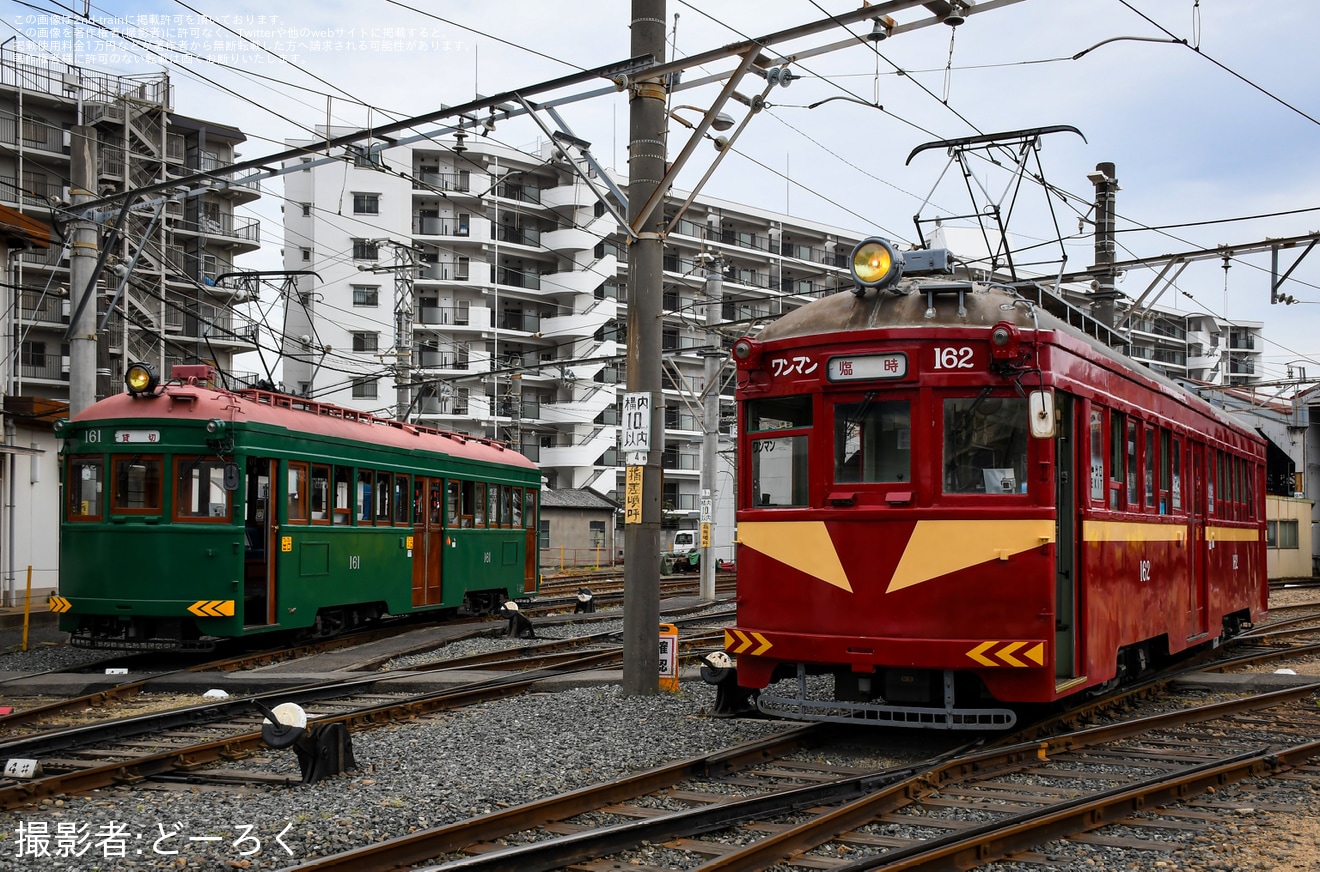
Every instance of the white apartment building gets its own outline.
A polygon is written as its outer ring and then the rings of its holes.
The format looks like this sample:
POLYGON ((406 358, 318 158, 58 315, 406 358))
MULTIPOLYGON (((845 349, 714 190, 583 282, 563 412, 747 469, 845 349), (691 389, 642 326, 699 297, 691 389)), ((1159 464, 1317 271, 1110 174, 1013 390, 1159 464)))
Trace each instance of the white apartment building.
MULTIPOLYGON (((70 202, 72 143, 80 119, 94 138, 94 195, 122 200, 123 192, 210 171, 235 162, 234 149, 246 139, 236 128, 175 113, 171 83, 165 72, 123 77, 7 51, 0 58, 0 203, 48 227, 66 220, 61 208, 70 202)), ((111 243, 102 225, 102 244, 111 249, 95 302, 100 322, 97 397, 123 391, 122 376, 129 362, 151 362, 165 377, 174 363, 209 363, 231 376, 233 355, 254 349, 255 333, 233 317, 232 305, 238 289, 216 280, 235 269, 234 257, 260 247, 259 221, 236 214, 237 207, 261 197, 258 184, 231 184, 220 178, 195 196, 156 197, 157 208, 138 200, 111 243)), ((51 246, 14 250, 4 263, 5 329, 0 332, 0 389, 4 393, 5 453, 31 455, 3 466, 13 498, 13 523, 0 523, 5 596, 13 594, 15 573, 33 566, 33 595, 42 597, 56 586, 58 543, 58 447, 50 423, 68 413, 69 355, 64 338, 71 312, 68 248, 54 231, 51 246)))
MULTIPOLYGON (((541 466, 550 488, 589 488, 616 499, 623 490, 616 401, 625 384, 627 257, 618 220, 571 165, 549 145, 535 154, 519 151, 478 136, 385 148, 377 162, 343 150, 329 163, 314 141, 290 142, 308 148, 304 171, 286 174, 284 267, 316 272, 299 280, 298 297, 286 305, 284 383, 290 392, 438 427, 508 440, 541 466)), ((664 502, 668 524, 695 527, 701 506, 700 465, 703 419, 699 395, 705 388, 707 257, 722 258, 722 344, 813 297, 851 286, 845 262, 858 234, 732 203, 699 197, 667 237, 664 253, 664 502)), ((732 469, 733 379, 728 365, 721 386, 720 467, 715 489, 716 557, 731 559, 734 478, 732 469)), ((675 191, 665 206, 670 219, 687 195, 675 191)))

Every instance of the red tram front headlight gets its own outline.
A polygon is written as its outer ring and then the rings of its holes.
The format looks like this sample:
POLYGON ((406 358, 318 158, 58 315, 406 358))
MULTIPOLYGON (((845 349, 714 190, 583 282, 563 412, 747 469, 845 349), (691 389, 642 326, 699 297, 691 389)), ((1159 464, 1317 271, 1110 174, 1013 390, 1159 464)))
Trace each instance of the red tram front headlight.
POLYGON ((854 248, 850 258, 850 270, 856 287, 854 291, 860 296, 867 288, 884 289, 896 283, 902 274, 904 261, 903 255, 888 241, 875 236, 860 241, 854 248))

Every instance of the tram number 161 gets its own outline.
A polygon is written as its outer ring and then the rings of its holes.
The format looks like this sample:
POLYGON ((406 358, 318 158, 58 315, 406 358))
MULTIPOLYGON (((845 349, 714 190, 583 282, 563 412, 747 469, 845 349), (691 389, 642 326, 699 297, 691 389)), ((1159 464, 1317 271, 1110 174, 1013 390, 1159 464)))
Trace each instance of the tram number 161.
POLYGON ((934 350, 934 366, 935 370, 968 369, 973 368, 972 356, 974 351, 970 346, 952 347, 942 347, 936 346, 934 350))

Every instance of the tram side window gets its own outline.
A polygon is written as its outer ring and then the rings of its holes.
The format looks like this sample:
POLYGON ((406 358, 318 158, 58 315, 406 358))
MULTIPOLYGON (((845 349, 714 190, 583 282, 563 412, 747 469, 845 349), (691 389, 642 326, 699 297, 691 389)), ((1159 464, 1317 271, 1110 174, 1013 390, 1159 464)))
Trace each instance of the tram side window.
POLYGON ((336 466, 333 469, 333 487, 332 522, 337 525, 347 525, 351 523, 352 517, 352 471, 350 467, 336 466))
POLYGON ((911 482, 911 440, 910 403, 905 400, 876 402, 871 392, 861 402, 836 404, 834 412, 834 480, 838 483, 911 482))
MULTIPOLYGON (((470 528, 474 526, 474 512, 476 492, 476 483, 471 481, 462 481, 461 488, 460 524, 463 528, 470 528)), ((484 524, 484 490, 482 496, 481 510, 484 524)))
POLYGON ((460 484, 457 480, 450 479, 447 483, 447 526, 456 528, 459 524, 459 508, 460 494, 459 490, 460 484))
POLYGON ((65 489, 68 495, 67 518, 71 521, 92 521, 101 519, 104 469, 104 459, 100 456, 93 457, 70 457, 65 489))
POLYGON ((488 527, 495 528, 501 526, 499 490, 500 486, 492 484, 487 486, 487 507, 486 524, 488 527))
POLYGON ((1245 480, 1247 507, 1247 516, 1249 520, 1254 520, 1256 516, 1255 511, 1255 490, 1254 483, 1256 466, 1248 460, 1245 470, 1245 480))
POLYGON ((1124 479, 1125 455, 1123 448, 1124 442, 1124 416, 1117 412, 1111 412, 1110 443, 1109 504, 1110 510, 1117 510, 1121 507, 1122 489, 1124 479))
POLYGON ((224 472, 225 462, 216 458, 195 457, 189 458, 180 457, 175 459, 175 478, 174 511, 176 519, 182 521, 207 521, 228 522, 231 513, 230 492, 224 489, 224 472))
POLYGON ((1026 492, 1027 482, 1028 408, 1026 399, 1018 397, 991 397, 984 394, 974 397, 944 399, 944 493, 949 494, 1014 494, 1026 492))
POLYGON ((1182 511, 1183 466, 1182 443, 1181 439, 1175 437, 1172 442, 1171 498, 1171 506, 1174 511, 1182 511))
POLYGON ((1216 493, 1217 489, 1215 479, 1215 472, 1216 468, 1215 453, 1213 449, 1207 449, 1206 454, 1206 462, 1208 466, 1206 477, 1206 511, 1210 514, 1214 514, 1216 510, 1216 493))
POLYGON ((1159 514, 1168 514, 1171 486, 1171 468, 1171 453, 1172 439, 1171 434, 1168 430, 1160 429, 1159 484, 1160 493, 1159 502, 1159 514))
POLYGON ((330 507, 329 497, 330 481, 330 470, 328 466, 314 464, 311 468, 310 503, 312 523, 328 523, 330 507))
POLYGON ((369 525, 373 523, 373 508, 372 485, 375 473, 369 470, 359 470, 357 474, 357 505, 358 509, 357 522, 361 525, 369 525))
POLYGON ((1137 422, 1128 419, 1126 429, 1126 469, 1127 507, 1131 510, 1137 509, 1140 504, 1138 489, 1138 431, 1137 422))
POLYGON ((752 437, 751 494, 753 507, 781 507, 804 506, 808 505, 808 436, 801 430, 812 427, 812 397, 807 395, 749 401, 745 415, 752 437))
POLYGON ((1092 502, 1103 503, 1105 491, 1103 410, 1092 409, 1090 413, 1090 495, 1092 502))
POLYGON ((114 462, 114 484, 111 508, 112 512, 130 514, 158 514, 162 505, 161 497, 162 459, 159 455, 134 455, 130 457, 115 457, 114 462))
POLYGON ((307 464, 298 462, 290 462, 288 466, 286 500, 287 521, 291 523, 304 523, 308 520, 307 507, 308 496, 307 492, 308 470, 307 464))
POLYGON ((1155 504, 1155 477, 1157 446, 1154 428, 1146 427, 1143 448, 1145 453, 1144 474, 1144 500, 1146 507, 1153 508, 1155 504))
POLYGON ((469 483, 472 489, 471 502, 468 514, 470 515, 465 526, 483 528, 487 526, 488 522, 487 485, 483 483, 469 483))
POLYGON ((511 509, 512 511, 510 524, 514 528, 521 528, 523 525, 523 489, 514 487, 512 491, 511 509))
POLYGON ((394 476, 393 523, 397 526, 406 526, 410 523, 408 494, 409 492, 409 476, 400 474, 394 476))
POLYGON ((537 491, 528 488, 524 493, 524 517, 527 529, 536 529, 537 505, 537 491))
POLYGON ((1226 457, 1223 452, 1217 452, 1217 493, 1219 497, 1219 503, 1218 514, 1222 517, 1228 517, 1229 513, 1229 501, 1231 496, 1226 485, 1225 469, 1226 465, 1226 457))
POLYGON ((377 525, 387 525, 391 523, 392 515, 393 476, 389 473, 379 472, 376 474, 375 493, 375 521, 377 525))

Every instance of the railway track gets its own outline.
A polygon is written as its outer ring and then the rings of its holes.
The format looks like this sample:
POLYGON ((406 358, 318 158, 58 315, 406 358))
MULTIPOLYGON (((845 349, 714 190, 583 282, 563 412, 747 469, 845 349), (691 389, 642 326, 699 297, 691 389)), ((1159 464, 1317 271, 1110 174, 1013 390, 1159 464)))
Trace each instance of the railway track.
MULTIPOLYGON (((265 744, 261 734, 262 714, 253 701, 272 707, 289 701, 305 708, 310 721, 320 725, 340 723, 349 728, 369 727, 521 693, 547 678, 619 665, 623 647, 607 643, 616 631, 589 636, 525 645, 496 654, 474 655, 410 667, 407 671, 371 674, 345 681, 327 681, 204 705, 188 707, 73 728, 48 731, 0 743, 0 759, 39 760, 43 775, 30 779, 0 778, 0 809, 14 808, 43 798, 120 784, 129 784, 179 771, 195 773, 210 763, 243 758, 265 744), (438 691, 420 692, 406 690, 406 679, 425 673, 449 673, 455 685, 438 691), (476 669, 510 674, 464 680, 462 673, 476 669), (401 690, 386 689, 396 680, 401 690)), ((721 645, 723 630, 709 628, 680 635, 680 655, 692 658, 721 645)), ((700 625, 713 619, 704 616, 671 621, 700 625)))
POLYGON ((298 870, 392 869, 432 862, 447 870, 582 870, 679 868, 708 870, 817 869, 967 869, 1062 838, 1087 838, 1084 833, 1119 821, 1138 834, 1116 839, 1133 848, 1160 851, 1157 831, 1206 823, 1204 811, 1151 810, 1238 781, 1303 766, 1320 753, 1320 713, 1309 703, 1320 685, 1309 686, 1188 709, 1069 734, 868 772, 804 762, 791 755, 827 743, 831 728, 810 725, 706 757, 684 761, 560 796, 303 863, 298 870))

